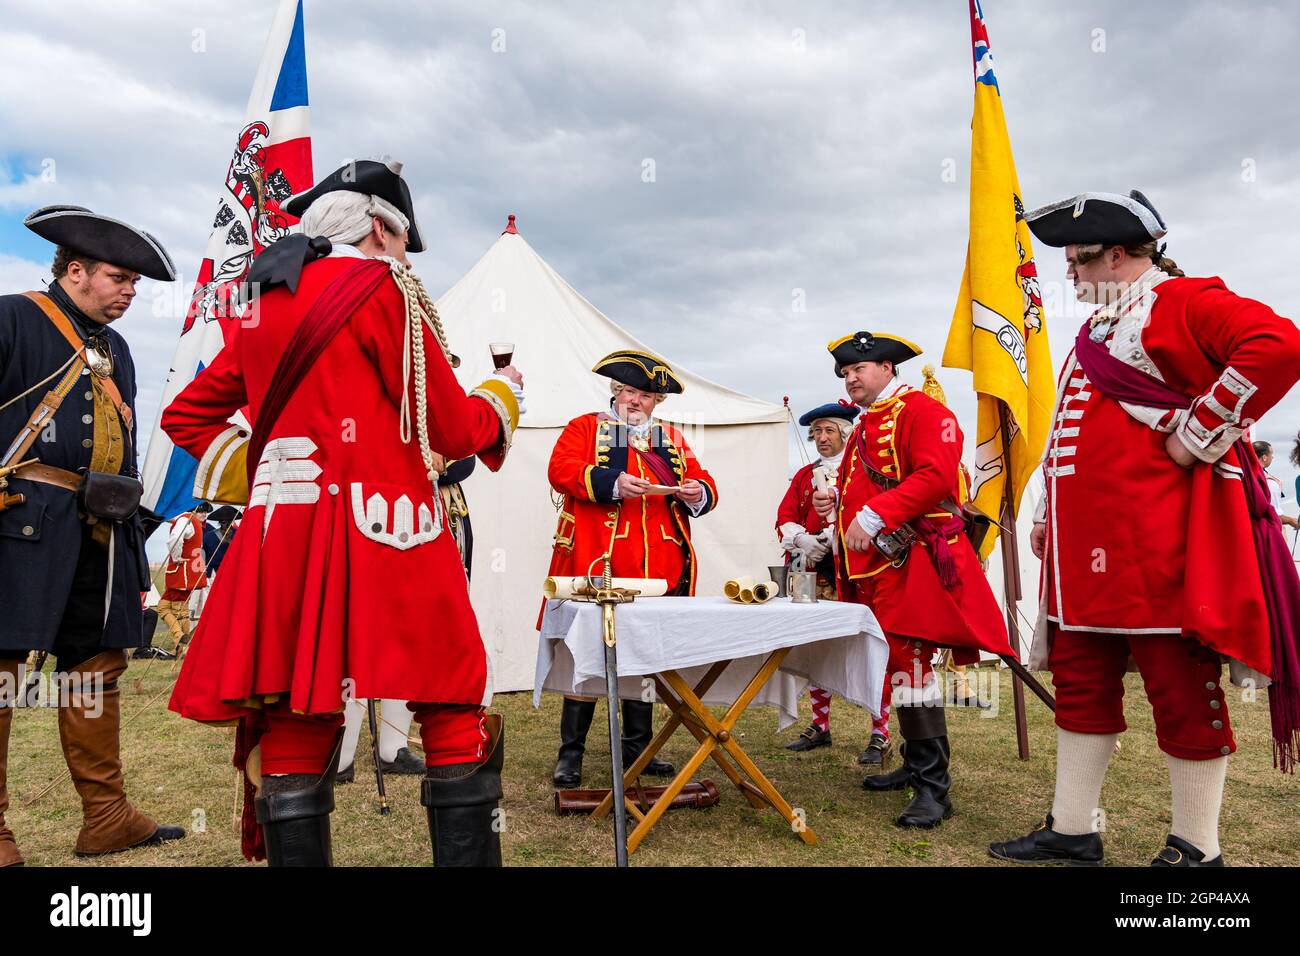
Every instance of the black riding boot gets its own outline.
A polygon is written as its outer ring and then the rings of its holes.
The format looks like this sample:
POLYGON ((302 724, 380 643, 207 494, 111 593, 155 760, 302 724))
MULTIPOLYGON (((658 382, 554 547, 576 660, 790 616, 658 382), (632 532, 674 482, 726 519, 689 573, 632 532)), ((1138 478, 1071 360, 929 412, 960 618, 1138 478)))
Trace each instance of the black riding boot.
POLYGON ((583 701, 564 697, 560 726, 561 744, 553 777, 554 785, 560 789, 577 788, 581 783, 581 772, 587 734, 591 724, 595 708, 595 701, 583 701))
POLYGON ((427 768, 421 794, 421 803, 426 807, 434 862, 436 867, 498 867, 502 865, 500 835, 495 812, 502 795, 501 777, 504 755, 504 722, 500 715, 488 715, 487 726, 490 734, 488 758, 483 762, 458 764, 427 768))
POLYGON ((900 732, 906 740, 905 763, 915 796, 895 821, 899 827, 933 828, 952 815, 953 809, 948 796, 951 782, 948 770, 949 750, 944 709, 939 706, 898 707, 900 732))
POLYGON ((263 777, 262 794, 255 799, 255 816, 262 829, 269 867, 332 867, 330 816, 334 808, 334 785, 340 750, 336 745, 331 763, 322 774, 292 774, 263 777))
MULTIPOLYGON (((623 700, 622 705, 622 733, 623 763, 625 770, 637 759, 649 744, 653 736, 652 720, 653 716, 653 703, 631 700, 623 700)), ((657 777, 672 777, 677 772, 672 764, 654 757, 641 772, 644 776, 657 777)))

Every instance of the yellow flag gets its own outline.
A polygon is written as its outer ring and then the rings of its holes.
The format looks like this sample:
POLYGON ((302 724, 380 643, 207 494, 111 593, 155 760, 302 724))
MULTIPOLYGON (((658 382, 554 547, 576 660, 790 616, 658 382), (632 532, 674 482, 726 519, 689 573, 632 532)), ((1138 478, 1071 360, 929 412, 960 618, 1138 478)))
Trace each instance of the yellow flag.
MULTIPOLYGON (((995 520, 999 517, 1006 482, 1010 477, 1012 509, 1017 512, 1025 487, 1039 463, 1046 442, 1055 395, 1055 383, 1043 317, 1042 299, 1009 139, 979 0, 970 0, 975 67, 975 85, 970 192, 970 234, 964 276, 942 362, 945 367, 971 369, 978 400, 975 459, 971 477, 971 500, 980 511, 995 520)), ((980 556, 985 559, 995 546, 997 535, 988 535, 980 556)))

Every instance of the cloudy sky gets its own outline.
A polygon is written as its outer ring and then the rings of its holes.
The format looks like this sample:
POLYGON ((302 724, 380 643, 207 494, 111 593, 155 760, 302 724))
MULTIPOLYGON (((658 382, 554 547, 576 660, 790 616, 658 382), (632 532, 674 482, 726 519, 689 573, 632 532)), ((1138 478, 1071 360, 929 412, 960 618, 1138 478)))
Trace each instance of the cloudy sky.
MULTIPOLYGON (((967 234, 972 50, 966 0, 853 3, 437 3, 306 0, 306 39, 316 171, 321 174, 348 157, 389 153, 405 161, 429 249, 415 265, 435 293, 452 285, 493 242, 511 211, 531 244, 600 310, 673 359, 727 386, 800 409, 840 395, 823 347, 827 340, 860 327, 906 335, 938 362, 961 274, 967 234), (654 182, 644 182, 645 160, 654 160, 654 182)), ((1082 191, 1144 189, 1171 225, 1169 252, 1190 274, 1209 274, 1291 316, 1300 316, 1300 288, 1294 280, 1300 216, 1300 15, 1290 2, 986 2, 984 7, 1025 202, 1030 208, 1082 191)), ((275 0, 63 2, 7 0, 0 56, 0 284, 6 292, 34 287, 45 273, 52 249, 20 226, 21 216, 40 204, 74 202, 139 223, 159 235, 191 285, 273 11, 275 0)), ((132 343, 141 380, 140 420, 152 423, 179 326, 177 314, 155 314, 144 300, 118 326, 132 343)), ((1058 364, 1079 322, 1058 250, 1037 249, 1058 364)), ((1300 389, 1261 424, 1263 436, 1280 443, 1300 429, 1300 389)), ((971 434, 974 406, 967 373, 946 370, 940 376, 971 434)))

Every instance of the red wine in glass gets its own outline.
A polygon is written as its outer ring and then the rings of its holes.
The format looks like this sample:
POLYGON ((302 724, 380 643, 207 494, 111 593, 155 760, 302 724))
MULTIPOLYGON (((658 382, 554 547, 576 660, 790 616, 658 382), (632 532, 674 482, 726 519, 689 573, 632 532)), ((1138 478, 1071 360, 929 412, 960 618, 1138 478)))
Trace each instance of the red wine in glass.
POLYGON ((489 345, 494 367, 498 370, 510 365, 512 360, 515 346, 511 343, 496 342, 489 345))

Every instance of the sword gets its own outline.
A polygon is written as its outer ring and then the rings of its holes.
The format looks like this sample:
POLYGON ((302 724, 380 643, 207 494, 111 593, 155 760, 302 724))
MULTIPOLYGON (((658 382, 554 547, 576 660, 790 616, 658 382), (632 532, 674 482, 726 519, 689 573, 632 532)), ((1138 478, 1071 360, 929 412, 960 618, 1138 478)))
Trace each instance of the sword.
POLYGON ((587 594, 578 599, 599 604, 602 612, 602 633, 603 637, 612 780, 612 813, 614 824, 616 867, 628 867, 627 832, 621 730, 619 718, 619 702, 615 618, 614 611, 616 605, 633 601, 638 591, 612 587, 612 557, 608 553, 596 560, 604 560, 604 571, 601 579, 589 574, 587 578, 587 594))

